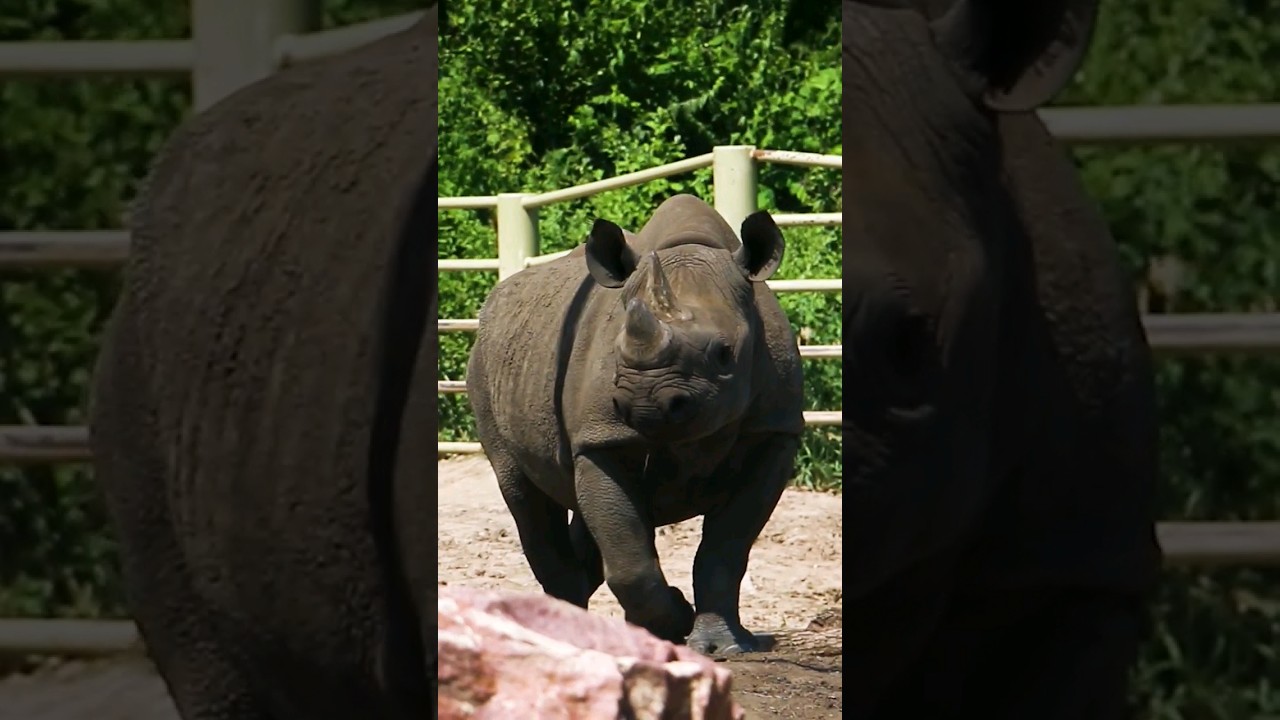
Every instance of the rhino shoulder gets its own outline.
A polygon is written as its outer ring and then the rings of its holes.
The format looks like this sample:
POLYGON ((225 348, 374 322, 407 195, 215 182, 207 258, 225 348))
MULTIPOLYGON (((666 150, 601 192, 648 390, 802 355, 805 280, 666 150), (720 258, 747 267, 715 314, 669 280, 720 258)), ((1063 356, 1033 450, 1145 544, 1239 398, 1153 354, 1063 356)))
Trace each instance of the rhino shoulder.
POLYGON ((804 402, 803 364, 799 351, 797 338, 785 313, 772 292, 762 283, 757 283, 756 302, 762 336, 758 343, 752 382, 755 391, 752 409, 743 426, 743 432, 779 432, 800 434, 804 428, 803 412, 804 402))

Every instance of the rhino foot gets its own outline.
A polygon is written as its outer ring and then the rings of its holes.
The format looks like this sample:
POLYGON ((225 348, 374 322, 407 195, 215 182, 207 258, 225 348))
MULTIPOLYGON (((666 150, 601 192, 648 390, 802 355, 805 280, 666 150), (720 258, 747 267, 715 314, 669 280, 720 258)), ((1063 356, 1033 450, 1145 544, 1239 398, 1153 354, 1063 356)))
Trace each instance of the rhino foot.
POLYGON ((739 623, 730 621, 718 614, 706 613, 697 615, 692 632, 687 639, 687 645, 696 651, 708 656, 721 655, 732 655, 761 651, 763 647, 759 639, 739 623))
POLYGON ((678 588, 667 586, 666 602, 659 601, 652 603, 642 617, 637 613, 627 613, 626 621, 644 628, 657 637, 673 643, 683 643, 694 627, 694 609, 678 588))

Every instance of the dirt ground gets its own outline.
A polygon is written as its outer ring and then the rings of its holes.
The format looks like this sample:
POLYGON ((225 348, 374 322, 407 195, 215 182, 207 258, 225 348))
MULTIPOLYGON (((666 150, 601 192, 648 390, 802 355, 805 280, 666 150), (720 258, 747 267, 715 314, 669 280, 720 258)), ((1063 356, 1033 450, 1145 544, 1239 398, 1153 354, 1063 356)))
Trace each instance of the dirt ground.
MULTIPOLYGON (((840 639, 842 584, 841 497, 802 491, 787 492, 755 546, 742 592, 742 621, 750 630, 775 636, 776 644, 772 650, 725 661, 733 672, 734 694, 751 719, 815 720, 840 717, 842 709, 840 639)), ((516 532, 485 458, 477 456, 444 461, 439 464, 439 576, 441 584, 527 591, 539 590, 519 547, 516 532)), ((691 570, 702 523, 697 519, 659 530, 657 546, 668 580, 692 599, 691 570)), ((592 599, 591 612, 623 617, 616 600, 605 585, 592 599)))

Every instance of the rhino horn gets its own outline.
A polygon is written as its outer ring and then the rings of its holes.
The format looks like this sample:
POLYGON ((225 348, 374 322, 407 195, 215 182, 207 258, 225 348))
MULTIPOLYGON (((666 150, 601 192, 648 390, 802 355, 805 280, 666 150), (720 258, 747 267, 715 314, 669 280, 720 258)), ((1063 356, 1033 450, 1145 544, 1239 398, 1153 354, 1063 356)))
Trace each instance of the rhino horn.
POLYGON ((679 308, 673 289, 662 268, 661 263, 656 252, 649 254, 649 281, 646 294, 652 303, 655 311, 660 315, 670 319, 678 319, 685 320, 689 319, 689 314, 679 308))
POLYGON ((637 297, 632 299, 627 303, 625 321, 625 354, 634 360, 643 357, 653 357, 666 347, 671 338, 671 329, 651 311, 643 300, 637 297))

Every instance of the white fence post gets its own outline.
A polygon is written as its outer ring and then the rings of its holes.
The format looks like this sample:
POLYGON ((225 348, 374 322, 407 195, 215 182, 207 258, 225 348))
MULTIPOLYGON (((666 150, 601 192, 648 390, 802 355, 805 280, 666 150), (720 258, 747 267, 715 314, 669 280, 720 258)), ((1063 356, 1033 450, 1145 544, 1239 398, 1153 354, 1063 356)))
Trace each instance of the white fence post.
POLYGON ((272 74, 277 68, 277 41, 283 35, 304 33, 314 26, 318 18, 318 4, 312 0, 190 0, 192 39, 195 50, 192 78, 194 111, 203 110, 237 90, 272 74))
POLYGON ((733 146, 718 146, 713 148, 713 170, 714 206, 737 235, 744 219, 756 210, 757 188, 757 169, 753 153, 756 147, 748 145, 733 146))
POLYGON ((524 269, 526 260, 538 254, 537 210, 524 207, 523 202, 526 195, 522 193, 502 193, 497 196, 497 216, 498 272, 500 280, 524 269))

